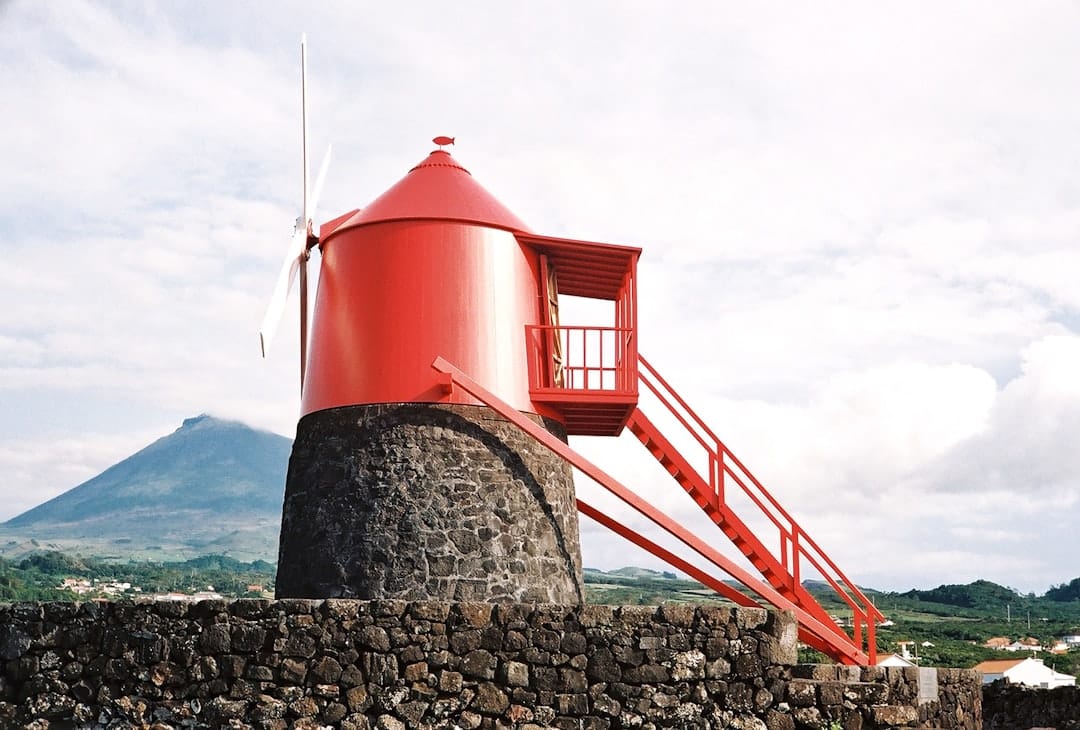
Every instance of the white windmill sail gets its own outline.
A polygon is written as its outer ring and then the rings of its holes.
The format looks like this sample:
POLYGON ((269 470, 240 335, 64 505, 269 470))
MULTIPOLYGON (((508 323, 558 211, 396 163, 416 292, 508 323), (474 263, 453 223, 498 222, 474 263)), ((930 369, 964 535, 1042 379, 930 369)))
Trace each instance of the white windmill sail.
POLYGON ((293 284, 300 272, 301 328, 301 386, 306 363, 307 301, 306 287, 307 283, 306 270, 310 242, 314 234, 314 219, 331 158, 332 147, 328 145, 313 190, 309 191, 309 175, 307 159, 306 53, 306 35, 301 35, 301 136, 303 179, 302 214, 297 218, 292 238, 259 331, 262 356, 266 357, 286 307, 293 284))

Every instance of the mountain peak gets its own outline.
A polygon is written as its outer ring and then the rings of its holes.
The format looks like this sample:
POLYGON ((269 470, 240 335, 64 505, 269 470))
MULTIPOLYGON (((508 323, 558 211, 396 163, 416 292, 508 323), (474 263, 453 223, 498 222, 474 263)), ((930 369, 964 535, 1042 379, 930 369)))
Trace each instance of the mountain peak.
POLYGON ((92 535, 125 539, 144 535, 153 542, 170 529, 192 531, 195 524, 223 535, 240 526, 257 523, 278 524, 291 442, 288 438, 204 413, 185 420, 174 432, 157 440, 93 478, 6 522, 4 527, 33 529, 36 536, 92 535))

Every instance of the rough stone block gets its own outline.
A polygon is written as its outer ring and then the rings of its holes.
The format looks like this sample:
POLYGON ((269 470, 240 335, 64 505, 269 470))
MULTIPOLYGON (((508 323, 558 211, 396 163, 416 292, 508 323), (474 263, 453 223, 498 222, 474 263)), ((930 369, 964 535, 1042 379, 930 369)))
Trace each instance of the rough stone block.
POLYGON ((581 607, 579 614, 581 624, 586 628, 594 628, 600 626, 610 626, 612 622, 614 611, 613 607, 609 606, 593 605, 586 605, 581 607))
POLYGON ((449 636, 449 647, 455 654, 464 655, 471 651, 480 648, 482 636, 480 631, 476 629, 456 630, 449 636))
POLYGON ((427 680, 429 672, 427 662, 416 662, 405 667, 404 673, 404 677, 407 682, 422 682, 427 680))
POLYGON ((739 629, 746 630, 756 629, 765 625, 768 618, 768 613, 765 609, 759 608, 738 607, 734 611, 736 624, 739 629))
POLYGON ((670 680, 670 675, 668 669, 662 665, 652 664, 643 664, 642 666, 625 669, 623 672, 623 677, 625 681, 640 684, 649 684, 664 683, 670 680))
POLYGON ((771 710, 767 712, 764 720, 767 730, 795 730, 795 722, 793 716, 788 713, 783 713, 776 710, 771 710))
POLYGON ((509 699, 505 693, 501 689, 491 682, 484 682, 478 685, 474 706, 479 713, 487 715, 501 715, 509 706, 509 699))
POLYGON ((651 622, 657 611, 657 607, 653 606, 621 606, 616 608, 617 619, 629 627, 635 627, 647 625, 651 622))
POLYGON ((380 652, 385 652, 389 651, 391 647, 389 637, 386 631, 382 627, 372 625, 361 628, 359 640, 360 645, 369 649, 380 652))
POLYGON ((792 667, 790 673, 793 678, 820 681, 837 681, 839 678, 839 674, 843 667, 835 664, 800 664, 792 667))
POLYGON ((394 716, 387 714, 383 714, 378 717, 375 724, 376 730, 406 730, 406 724, 394 716))
POLYGON ((786 694, 786 701, 791 705, 795 707, 807 707, 815 705, 817 701, 817 689, 818 683, 812 680, 806 680, 794 679, 788 683, 786 694))
POLYGON ((843 704, 845 684, 841 682, 827 682, 821 682, 818 688, 818 694, 820 703, 825 706, 838 706, 843 704))
POLYGON ((466 676, 484 679, 493 679, 497 663, 496 657, 486 650, 482 649, 478 649, 468 653, 463 659, 461 663, 461 671, 466 676))
POLYGON ((622 671, 610 649, 604 646, 593 646, 587 656, 586 675, 592 680, 603 682, 617 681, 621 679, 622 671))
POLYGON ((587 648, 587 643, 585 635, 574 631, 570 631, 563 634, 560 641, 559 648, 562 652, 571 655, 585 654, 587 648))
POLYGON ((448 693, 455 694, 461 691, 463 683, 463 675, 455 671, 445 670, 439 673, 439 690, 448 693))
POLYGON ((528 665, 520 662, 512 661, 507 661, 501 665, 499 674, 501 681, 510 687, 525 687, 529 686, 530 673, 528 665))
POLYGON ((676 681, 681 681, 704 678, 706 670, 706 657, 701 651, 696 650, 681 652, 674 655, 672 663, 671 678, 676 681))
POLYGON ((355 712, 362 712, 368 708, 371 704, 367 689, 364 685, 358 685, 345 691, 345 700, 350 711, 355 712))
POLYGON ((588 714, 588 695, 581 693, 562 693, 556 695, 556 710, 563 715, 574 716, 579 717, 588 714))
POLYGON ((816 707, 811 706, 795 707, 792 713, 793 718, 797 726, 811 728, 819 728, 823 727, 825 723, 820 710, 816 707))
POLYGON ((486 603, 460 603, 454 605, 451 614, 459 618, 464 625, 479 629, 489 626, 491 622, 493 605, 486 603))
POLYGON ((659 608, 658 617, 662 620, 674 626, 685 628, 689 628, 693 626, 695 615, 695 608, 693 605, 681 604, 664 604, 659 608))
POLYGON ((876 706, 871 708, 871 720, 878 724, 899 727, 914 725, 919 720, 917 708, 904 705, 888 705, 886 706, 876 706))
POLYGON ((414 601, 409 604, 409 613, 414 619, 438 622, 445 622, 450 614, 451 604, 445 601, 437 600, 426 600, 424 601, 414 601))

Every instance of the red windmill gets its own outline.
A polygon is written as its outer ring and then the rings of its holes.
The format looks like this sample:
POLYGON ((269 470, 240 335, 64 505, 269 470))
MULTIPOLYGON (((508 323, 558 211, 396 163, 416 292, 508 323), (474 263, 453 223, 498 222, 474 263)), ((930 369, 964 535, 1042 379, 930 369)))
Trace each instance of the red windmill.
MULTIPOLYGON (((768 605, 795 611, 803 641, 847 664, 875 661, 874 624, 884 617, 638 352, 637 266, 640 248, 537 235, 481 186, 443 147, 454 138, 436 137, 437 148, 365 209, 348 212, 322 225, 316 237, 304 224, 283 273, 287 293, 293 262, 304 264, 308 247, 317 247, 323 257, 309 341, 302 326, 302 410, 287 482, 277 588, 278 596, 580 601, 581 572, 570 464, 591 478, 748 590, 743 592, 577 499, 577 509, 742 606, 768 605), (573 435, 616 435, 630 430, 719 528, 715 535, 695 535, 576 452, 565 439, 573 435), (707 468, 699 470, 639 408, 639 386, 647 388, 704 452, 707 468), (853 635, 846 634, 801 584, 803 567, 827 581, 854 613, 853 635), (559 295, 612 301, 613 320, 589 325, 565 324, 558 317, 559 295), (719 534, 729 539, 766 580, 762 581, 711 546, 719 534), (746 525, 763 514, 774 533, 771 548, 746 525), (751 504, 758 515, 736 514, 736 504, 751 504)), ((307 314, 302 277, 301 320, 306 326, 307 314)))

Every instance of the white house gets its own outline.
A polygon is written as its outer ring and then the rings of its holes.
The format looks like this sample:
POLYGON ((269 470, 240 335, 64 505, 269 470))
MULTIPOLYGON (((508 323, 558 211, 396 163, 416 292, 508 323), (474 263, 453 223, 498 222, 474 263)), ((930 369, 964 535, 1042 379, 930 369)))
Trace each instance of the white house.
POLYGON ((877 662, 877 666, 894 667, 904 667, 917 666, 913 662, 894 653, 883 655, 879 655, 877 662))
POLYGON ((1044 664, 1043 660, 1030 658, 1011 660, 995 660, 985 661, 972 668, 982 673, 984 684, 1003 678, 1014 684, 1021 684, 1033 687, 1050 689, 1062 686, 1074 686, 1076 682, 1076 677, 1058 672, 1044 664))

